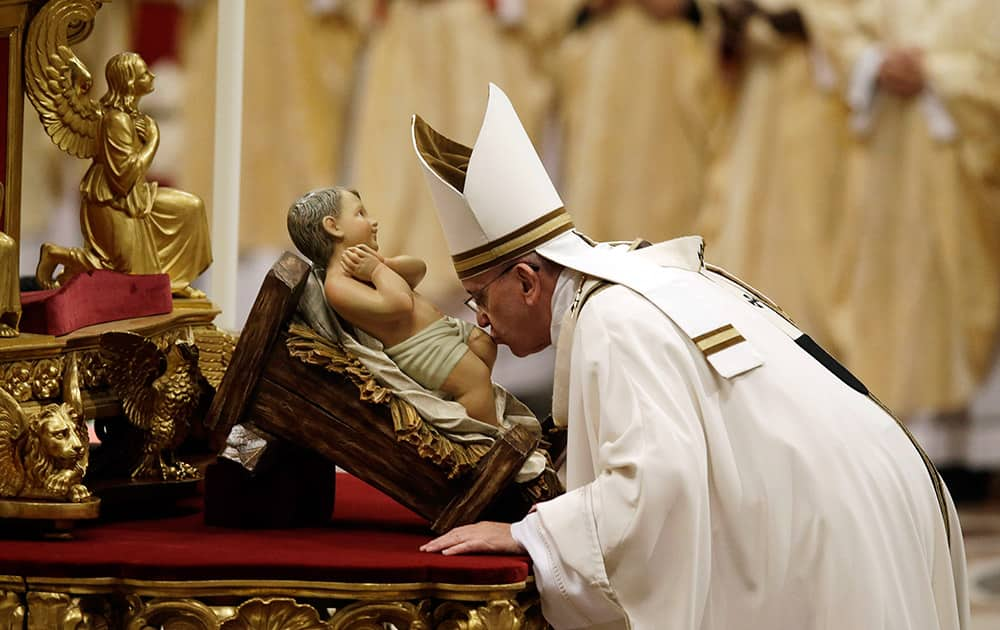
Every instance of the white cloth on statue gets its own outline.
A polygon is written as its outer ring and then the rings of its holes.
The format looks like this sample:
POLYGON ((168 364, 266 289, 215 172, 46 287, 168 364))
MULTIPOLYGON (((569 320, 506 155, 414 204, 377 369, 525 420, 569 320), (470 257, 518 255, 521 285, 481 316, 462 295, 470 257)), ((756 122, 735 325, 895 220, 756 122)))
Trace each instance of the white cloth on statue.
MULTIPOLYGON (((719 630, 737 628, 966 628, 968 620, 964 549, 954 508, 947 496, 953 535, 949 542, 937 498, 921 456, 896 422, 869 398, 847 387, 770 320, 761 306, 720 284, 712 273, 693 267, 656 269, 661 281, 647 293, 657 304, 625 286, 614 286, 591 296, 579 316, 572 337, 568 393, 567 494, 547 502, 512 528, 512 534, 530 552, 546 618, 556 628, 657 628, 719 630), (677 301, 679 293, 690 298, 685 307, 715 318, 722 312, 760 358, 763 364, 727 379, 661 307, 677 301)), ((562 319, 566 301, 555 295, 553 319, 562 319)), ((557 293, 565 292, 575 272, 567 270, 557 293)))

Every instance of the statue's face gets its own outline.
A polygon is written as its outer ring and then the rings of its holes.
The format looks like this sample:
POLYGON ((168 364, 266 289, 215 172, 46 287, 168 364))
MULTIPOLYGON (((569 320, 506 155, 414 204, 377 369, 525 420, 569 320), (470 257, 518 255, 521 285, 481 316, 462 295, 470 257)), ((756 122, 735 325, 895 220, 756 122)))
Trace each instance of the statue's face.
POLYGON ((39 420, 38 431, 39 442, 46 456, 65 465, 69 465, 80 459, 84 446, 77 432, 73 422, 64 409, 61 407, 51 412, 47 413, 39 420))
POLYGON ((341 214, 335 219, 338 229, 342 232, 343 246, 348 247, 364 244, 368 245, 373 249, 378 250, 377 236, 378 226, 377 220, 370 216, 359 198, 354 194, 345 190, 341 195, 341 214))
POLYGON ((141 59, 137 62, 136 71, 136 78, 134 84, 134 90, 137 95, 143 95, 151 93, 153 91, 155 75, 150 72, 145 62, 141 59))

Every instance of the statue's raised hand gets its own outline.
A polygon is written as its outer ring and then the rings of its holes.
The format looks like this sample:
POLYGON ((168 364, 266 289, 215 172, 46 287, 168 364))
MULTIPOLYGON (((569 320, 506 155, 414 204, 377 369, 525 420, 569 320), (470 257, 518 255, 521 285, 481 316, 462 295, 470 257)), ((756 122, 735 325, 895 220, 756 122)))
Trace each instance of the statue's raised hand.
POLYGON ((158 128, 155 120, 145 114, 141 114, 135 117, 134 121, 136 132, 139 138, 143 143, 147 143, 153 138, 158 138, 158 128))
POLYGON ((368 245, 363 244, 350 247, 345 250, 341 257, 341 265, 347 273, 355 278, 364 282, 371 282, 372 274, 377 266, 384 262, 384 258, 368 245))

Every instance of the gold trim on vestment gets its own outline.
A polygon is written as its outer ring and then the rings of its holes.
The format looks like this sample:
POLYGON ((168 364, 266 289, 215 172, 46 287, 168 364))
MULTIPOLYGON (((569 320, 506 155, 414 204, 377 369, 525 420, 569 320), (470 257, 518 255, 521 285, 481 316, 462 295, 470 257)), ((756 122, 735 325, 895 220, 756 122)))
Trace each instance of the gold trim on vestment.
POLYGON ((759 290, 728 271, 715 265, 708 263, 703 263, 706 270, 718 274, 742 288, 750 293, 768 306, 791 325, 797 327, 795 323, 789 315, 773 300, 759 290))
POLYGON ((730 323, 726 325, 698 336, 692 339, 706 357, 721 351, 746 340, 730 323))
POLYGON ((476 275, 495 265, 514 259, 533 250, 538 246, 559 235, 574 228, 572 219, 563 206, 510 233, 483 245, 453 256, 453 262, 459 279, 465 279, 476 275))

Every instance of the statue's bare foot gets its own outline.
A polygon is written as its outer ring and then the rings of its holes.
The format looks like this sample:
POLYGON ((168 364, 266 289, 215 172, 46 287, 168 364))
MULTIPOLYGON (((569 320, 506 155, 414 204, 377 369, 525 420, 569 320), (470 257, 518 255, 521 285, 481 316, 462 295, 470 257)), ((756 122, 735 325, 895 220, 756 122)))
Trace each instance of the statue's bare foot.
POLYGON ((61 264, 59 253, 62 248, 52 243, 44 242, 41 247, 39 261, 36 267, 35 277, 40 286, 44 289, 51 289, 59 286, 58 281, 54 278, 56 267, 61 264))
POLYGON ((20 335, 17 329, 9 325, 4 323, 0 323, 0 338, 11 338, 20 335))
POLYGON ((173 292, 174 297, 193 299, 202 299, 206 297, 206 293, 190 285, 174 291, 173 292))

